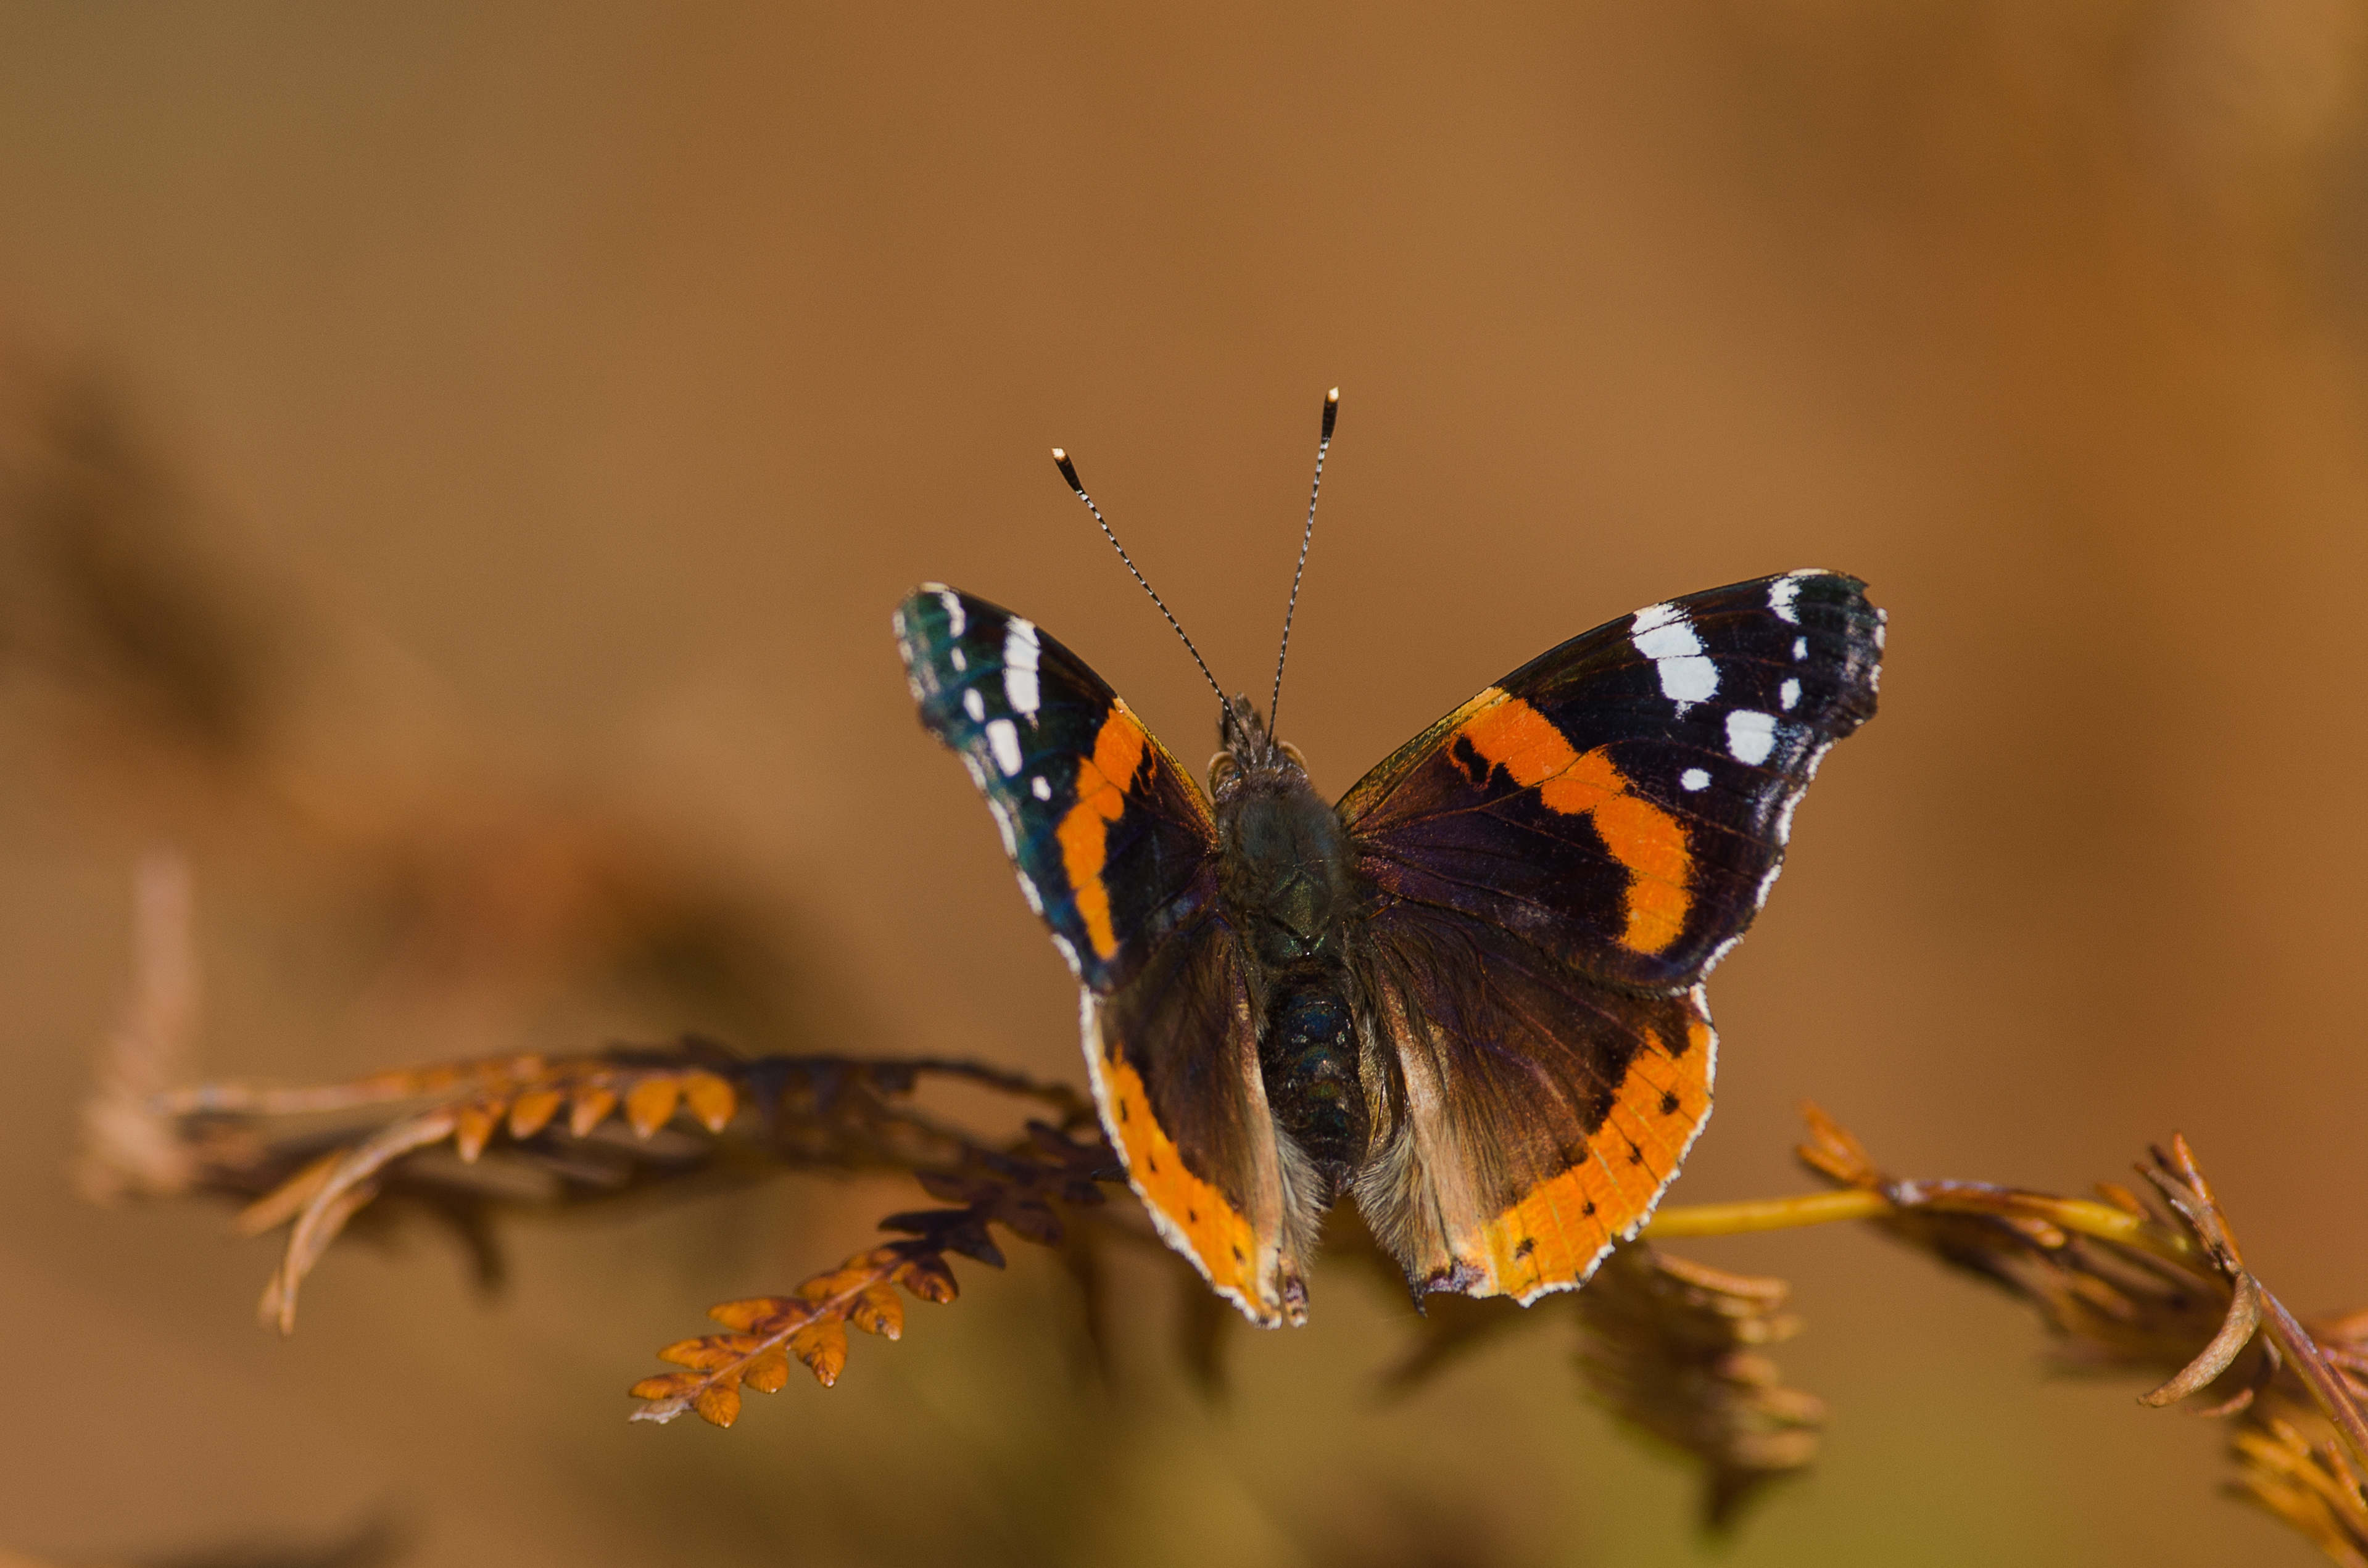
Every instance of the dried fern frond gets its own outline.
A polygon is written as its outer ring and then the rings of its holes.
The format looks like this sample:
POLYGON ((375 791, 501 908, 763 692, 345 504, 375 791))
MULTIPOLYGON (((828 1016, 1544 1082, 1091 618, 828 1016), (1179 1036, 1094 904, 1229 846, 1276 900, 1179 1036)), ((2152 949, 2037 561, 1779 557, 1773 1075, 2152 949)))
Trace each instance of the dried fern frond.
POLYGON ((1093 1113, 1075 1090, 973 1063, 939 1059, 865 1060, 823 1056, 743 1057, 689 1036, 674 1044, 552 1058, 523 1056, 441 1064, 310 1089, 216 1085, 150 1096, 139 1103, 141 1135, 125 1138, 122 1096, 113 1096, 112 1137, 92 1142, 87 1159, 101 1169, 131 1150, 168 1148, 179 1191, 241 1200, 240 1229, 252 1235, 287 1225, 287 1245, 260 1306, 267 1323, 292 1332, 300 1285, 350 1221, 375 1202, 393 1200, 451 1224, 488 1263, 491 1221, 498 1212, 572 1207, 666 1188, 752 1179, 784 1169, 958 1171, 999 1151, 978 1134, 931 1116, 912 1100, 925 1080, 953 1080, 996 1092, 1051 1112, 1056 1131, 1091 1125, 1093 1113))
POLYGON ((846 1361, 848 1324, 894 1340, 901 1335, 903 1317, 897 1285, 926 1301, 949 1302, 959 1293, 949 1254, 1002 1267, 1005 1256, 987 1231, 991 1222, 1040 1245, 1059 1246, 1067 1235, 1057 1206, 1089 1207, 1103 1201, 1099 1183, 1119 1177, 1115 1154, 1098 1134, 1088 1142, 1036 1121, 1023 1144, 1000 1155, 977 1150, 960 1170, 921 1172, 923 1187, 960 1207, 898 1213, 882 1226, 911 1236, 862 1253, 800 1285, 793 1295, 726 1302, 709 1313, 730 1331, 679 1341, 657 1352, 660 1358, 691 1369, 643 1379, 629 1392, 644 1403, 632 1418, 664 1423, 690 1409, 713 1426, 729 1427, 740 1413, 742 1385, 772 1393, 786 1384, 790 1358, 802 1361, 824 1386, 834 1384, 846 1361))
POLYGON ((1877 1169, 1859 1142, 1811 1106, 1811 1139, 1798 1153, 1812 1170, 1871 1202, 1866 1217, 1892 1236, 2000 1287, 2034 1309, 2055 1338, 2058 1358, 2071 1367, 2143 1369, 2164 1379, 2140 1401, 2157 1407, 2184 1403, 2195 1414, 2234 1420, 2231 1449, 2240 1473, 2232 1489, 2286 1520, 2337 1562, 2368 1567, 2368 1312, 2310 1326, 2295 1317, 2245 1264, 2232 1228, 2186 1140, 2177 1137, 2137 1169, 2152 1189, 2149 1202, 2118 1184, 2100 1184, 2099 1199, 2071 1199, 1986 1184, 1893 1179, 1877 1169))
MULTIPOLYGON (((1394 1392, 1411 1388, 1481 1346, 1567 1309, 1576 1312, 1583 1336, 1576 1361, 1589 1392, 1627 1426, 1697 1464, 1703 1477, 1702 1519, 1715 1532, 1731 1528, 1744 1506, 1768 1482, 1808 1467, 1819 1451, 1827 1406, 1812 1393, 1787 1386, 1768 1348, 1793 1338, 1803 1324, 1786 1307, 1792 1289, 1782 1279, 1736 1274, 1684 1259, 1641 1240, 1615 1249, 1583 1289, 1524 1310, 1505 1300, 1438 1295, 1427 1298, 1412 1346, 1384 1381, 1394 1392)), ((1369 1238, 1350 1242, 1392 1286, 1403 1289, 1403 1270, 1369 1238)))
POLYGON ((1578 1357, 1582 1372, 1596 1396, 1634 1427, 1691 1457, 1704 1471, 1703 1519, 1713 1530, 1731 1528, 1745 1502, 1769 1482, 1808 1466, 1817 1455, 1827 1408, 1817 1397, 1786 1385, 1766 1348, 1793 1337, 1801 1322, 1783 1310, 1791 1290, 1783 1280, 1734 1274, 1673 1256, 1641 1242, 1616 1250, 1575 1300, 1589 1340, 1578 1357))

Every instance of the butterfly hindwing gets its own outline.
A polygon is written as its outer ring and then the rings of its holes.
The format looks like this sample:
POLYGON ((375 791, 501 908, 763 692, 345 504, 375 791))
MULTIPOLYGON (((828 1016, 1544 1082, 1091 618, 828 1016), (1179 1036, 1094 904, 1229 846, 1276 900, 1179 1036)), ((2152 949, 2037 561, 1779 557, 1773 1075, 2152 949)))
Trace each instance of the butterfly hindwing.
POLYGON ((1216 907, 1216 837, 1203 792, 1085 661, 1029 621, 986 601, 939 585, 923 585, 895 612, 895 631, 924 727, 961 755, 994 814, 1027 898, 1079 977, 1085 1048, 1104 1126, 1161 1233, 1253 1320, 1272 1324, 1298 1312, 1296 1272, 1283 1265, 1277 1147, 1259 1075, 1245 974, 1233 932, 1216 907))
POLYGON ((1873 714, 1884 622, 1854 578, 1804 571, 1716 589, 1639 611, 1561 644, 1467 702, 1367 775, 1339 803, 1365 878, 1383 896, 1452 908, 1536 944, 1581 971, 1615 984, 1669 988, 1697 982, 1749 925, 1781 866, 1793 807, 1827 749, 1873 714))
POLYGON ((1213 1289, 1264 1327, 1304 1318, 1299 1260, 1283 1257, 1283 1202, 1279 1150, 1260 1073, 1255 1022, 1237 943, 1221 915, 1204 912, 1157 947, 1135 979, 1109 997, 1083 994, 1085 1044, 1093 1086, 1106 1130, 1127 1167, 1131 1183, 1167 1243, 1191 1259, 1213 1289))
POLYGON ((1360 978, 1378 1035, 1390 1045, 1404 1085, 1404 1127, 1393 1130, 1395 1147, 1356 1188, 1360 1206, 1375 1233, 1403 1263, 1413 1288, 1521 1299, 1581 1283, 1617 1241, 1630 1235, 1647 1216, 1710 1115, 1716 1042, 1699 986, 1660 996, 1603 986, 1516 936, 1453 912, 1405 903, 1381 913, 1369 930, 1360 978))

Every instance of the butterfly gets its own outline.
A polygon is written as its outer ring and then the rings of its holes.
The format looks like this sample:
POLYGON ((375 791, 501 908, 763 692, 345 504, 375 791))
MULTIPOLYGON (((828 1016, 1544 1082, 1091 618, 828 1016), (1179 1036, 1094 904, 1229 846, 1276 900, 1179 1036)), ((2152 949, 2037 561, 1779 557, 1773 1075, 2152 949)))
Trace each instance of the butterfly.
MULTIPOLYGON (((1572 638, 1502 678, 1419 733, 1330 804, 1313 790, 1303 757, 1245 698, 1224 699, 1205 790, 1087 663, 1030 620, 959 589, 924 584, 894 613, 895 635, 924 728, 959 754, 987 802, 1027 900, 1079 981, 1083 1049, 1104 1129, 1161 1235, 1255 1324, 1304 1323, 1308 1272, 1324 1214, 1350 1199, 1414 1290, 1536 1298, 1581 1285, 1612 1247, 1642 1228, 1709 1117, 1717 1044, 1702 983, 1761 908, 1781 867, 1795 807, 1828 748, 1874 714, 1885 621, 1854 577, 1797 570, 1657 603, 1572 638)), ((1062 472, 1101 521, 1064 454, 1062 472)))

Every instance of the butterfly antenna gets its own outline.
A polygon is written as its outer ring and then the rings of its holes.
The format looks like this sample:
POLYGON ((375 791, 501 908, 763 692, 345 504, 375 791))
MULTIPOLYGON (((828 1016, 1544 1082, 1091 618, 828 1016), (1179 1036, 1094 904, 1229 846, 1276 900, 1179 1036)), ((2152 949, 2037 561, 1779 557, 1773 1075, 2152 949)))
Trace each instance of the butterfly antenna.
POLYGON ((1307 517, 1282 633, 1267 728, 1269 738, 1279 734, 1275 725, 1291 631, 1312 536, 1325 460, 1336 425, 1340 390, 1337 386, 1327 392, 1323 409, 1321 430, 1307 517))
POLYGON ((1178 621, 1133 562, 1080 480, 1073 461, 1062 448, 1054 447, 1052 452, 1062 475, 1081 502, 1085 505, 1129 571, 1173 628, 1221 701, 1230 725, 1238 730, 1240 722, 1232 703, 1178 621))

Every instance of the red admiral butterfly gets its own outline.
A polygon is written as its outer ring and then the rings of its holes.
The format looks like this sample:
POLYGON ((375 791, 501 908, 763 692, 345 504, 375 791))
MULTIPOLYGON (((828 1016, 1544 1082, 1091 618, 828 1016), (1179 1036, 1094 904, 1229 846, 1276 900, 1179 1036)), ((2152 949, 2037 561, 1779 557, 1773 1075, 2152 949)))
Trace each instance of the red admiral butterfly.
MULTIPOLYGON (((1534 1298, 1580 1285, 1611 1247, 1644 1224, 1709 1116, 1716 1043, 1701 982, 1746 930, 1777 877, 1796 803, 1827 749, 1874 713, 1884 619, 1849 576, 1801 570, 1659 603, 1572 639, 1505 677, 1429 727, 1328 806, 1312 790, 1302 757, 1244 698, 1224 699, 1206 793, 1084 661, 1024 618, 951 588, 924 585, 896 612, 895 632, 925 728, 960 754, 993 812, 1026 898, 1080 980, 1084 1049, 1105 1129, 1163 1236, 1257 1324, 1304 1321, 1305 1275, 1324 1212, 1349 1195, 1416 1290, 1534 1298)), ((1337 405, 1326 401, 1317 484, 1337 405)), ((1101 521, 1064 454, 1062 472, 1101 521)))

